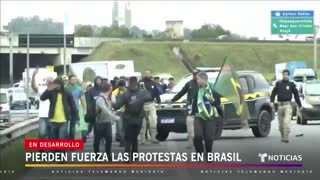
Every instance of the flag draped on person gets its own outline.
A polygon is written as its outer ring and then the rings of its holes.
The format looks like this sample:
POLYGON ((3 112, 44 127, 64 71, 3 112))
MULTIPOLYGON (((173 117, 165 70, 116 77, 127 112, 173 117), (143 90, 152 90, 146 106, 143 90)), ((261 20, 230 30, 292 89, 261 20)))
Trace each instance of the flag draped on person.
POLYGON ((239 117, 241 121, 241 124, 243 128, 247 128, 250 126, 248 125, 249 113, 248 108, 241 85, 240 86, 238 75, 234 71, 232 67, 232 65, 228 57, 226 57, 222 65, 218 76, 213 88, 217 92, 231 102, 234 106, 236 110, 236 112, 239 117))

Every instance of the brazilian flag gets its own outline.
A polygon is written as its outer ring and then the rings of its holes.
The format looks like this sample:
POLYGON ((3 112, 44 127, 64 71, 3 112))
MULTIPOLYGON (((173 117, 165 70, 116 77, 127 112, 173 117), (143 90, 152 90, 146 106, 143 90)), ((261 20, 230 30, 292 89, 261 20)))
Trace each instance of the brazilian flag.
POLYGON ((218 76, 215 82, 213 89, 233 104, 236 110, 236 112, 239 117, 241 121, 242 127, 245 128, 249 127, 248 125, 249 113, 247 105, 244 96, 241 85, 240 86, 238 75, 234 71, 231 63, 228 57, 226 57, 222 65, 218 76))

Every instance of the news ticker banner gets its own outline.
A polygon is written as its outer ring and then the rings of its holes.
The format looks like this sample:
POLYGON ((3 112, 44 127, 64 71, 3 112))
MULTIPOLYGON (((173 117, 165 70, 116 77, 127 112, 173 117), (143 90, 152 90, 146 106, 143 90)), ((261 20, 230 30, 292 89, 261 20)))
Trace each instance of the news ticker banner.
POLYGON ((306 11, 302 10, 298 11, 280 11, 274 10, 276 11, 271 11, 271 34, 276 35, 292 35, 309 34, 313 34, 314 32, 314 11, 306 11))
POLYGON ((262 163, 244 163, 245 161, 238 152, 217 152, 204 154, 193 152, 145 152, 133 153, 131 157, 129 153, 113 153, 109 156, 105 153, 83 152, 84 148, 84 144, 83 140, 33 140, 29 139, 25 141, 25 167, 52 168, 56 167, 83 168, 91 168, 95 167, 104 168, 183 168, 219 168, 233 168, 251 167, 258 168, 301 168, 305 167, 302 163, 303 158, 302 155, 270 155, 266 153, 260 153, 255 157, 262 163), (130 161, 136 162, 132 164, 126 163, 130 161), (48 152, 37 152, 38 150, 46 151, 48 152), (52 152, 58 150, 60 152, 52 152), (66 151, 71 151, 67 153, 66 151))

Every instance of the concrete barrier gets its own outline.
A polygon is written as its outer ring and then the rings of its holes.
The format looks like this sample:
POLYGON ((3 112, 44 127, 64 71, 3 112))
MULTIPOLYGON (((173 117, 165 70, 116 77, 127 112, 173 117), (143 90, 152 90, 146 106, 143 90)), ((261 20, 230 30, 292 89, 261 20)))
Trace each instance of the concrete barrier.
POLYGON ((23 122, 18 123, 12 126, 1 131, 0 132, 0 145, 3 145, 26 134, 27 133, 40 127, 38 121, 40 120, 37 118, 32 118, 34 119, 27 120, 23 122))

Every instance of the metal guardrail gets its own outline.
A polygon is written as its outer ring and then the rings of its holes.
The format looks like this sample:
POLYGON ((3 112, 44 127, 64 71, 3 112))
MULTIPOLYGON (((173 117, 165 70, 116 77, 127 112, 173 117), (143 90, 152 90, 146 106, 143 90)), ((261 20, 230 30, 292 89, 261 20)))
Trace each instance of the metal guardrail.
POLYGON ((38 118, 34 118, 16 124, 12 126, 1 131, 0 132, 0 145, 3 145, 26 134, 27 133, 38 128, 39 126, 39 122, 38 124, 39 119, 38 118))

